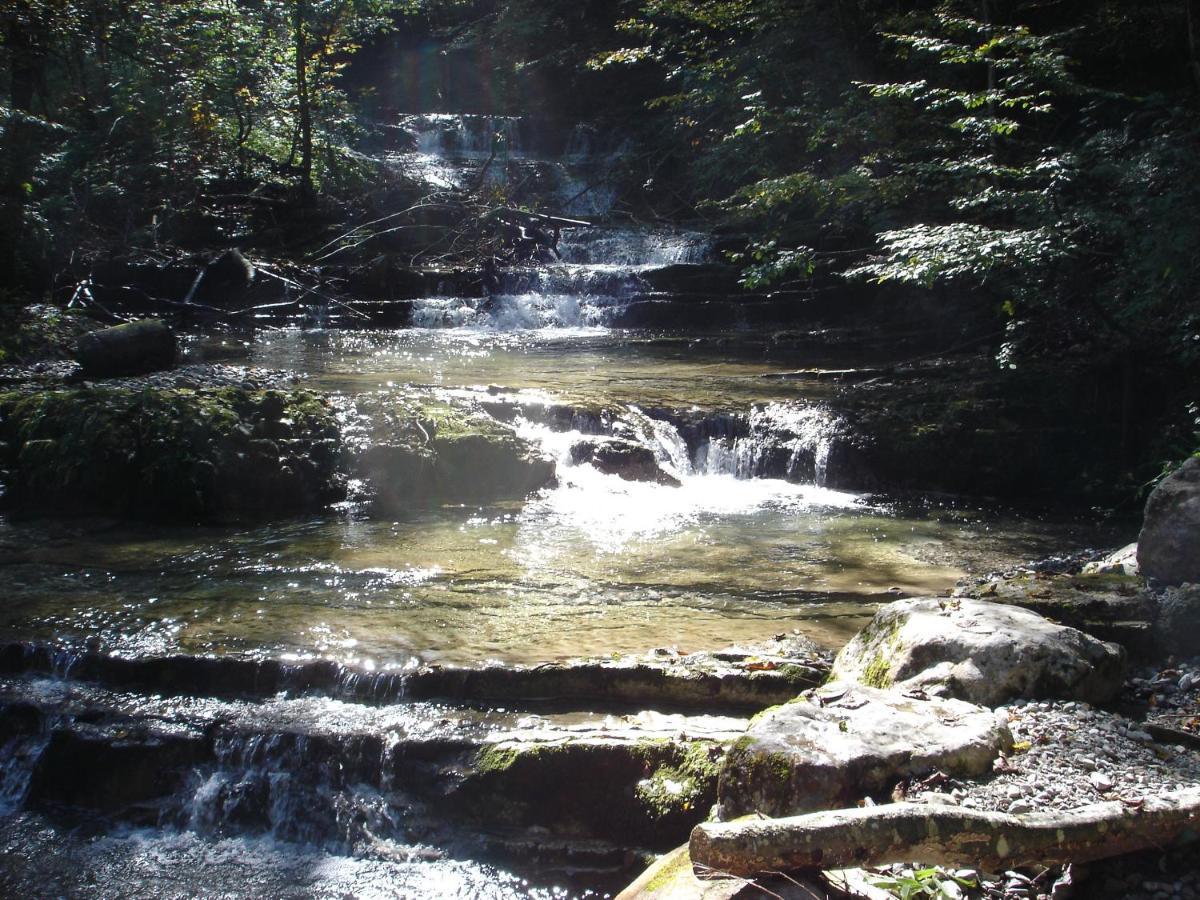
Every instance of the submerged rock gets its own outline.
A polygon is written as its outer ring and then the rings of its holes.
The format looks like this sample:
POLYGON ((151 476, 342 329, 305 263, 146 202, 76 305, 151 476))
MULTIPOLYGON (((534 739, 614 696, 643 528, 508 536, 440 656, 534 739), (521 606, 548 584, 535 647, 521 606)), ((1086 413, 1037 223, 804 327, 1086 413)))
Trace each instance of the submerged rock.
POLYGON ((589 438, 574 445, 571 449, 571 460, 576 463, 589 463, 603 473, 616 475, 625 480, 651 482, 679 487, 680 482, 661 468, 653 452, 649 447, 619 438, 589 438))
POLYGON ((746 735, 733 744, 722 769, 718 791, 722 821, 755 812, 774 817, 851 806, 866 796, 886 794, 900 780, 938 770, 952 775, 969 776, 987 772, 998 754, 1012 747, 1009 731, 991 711, 957 700, 922 699, 892 691, 835 681, 756 717, 746 735))
POLYGON ((1013 606, 968 599, 904 599, 883 607, 869 624, 844 647, 835 661, 832 677, 879 687, 923 691, 931 695, 957 698, 993 707, 1015 698, 1059 698, 1101 703, 1114 698, 1122 686, 1125 668, 1125 651, 1119 646, 1097 640, 1073 628, 1058 625, 1033 612, 1013 606))
POLYGON ((1171 585, 1189 582, 1200 583, 1200 457, 1192 457, 1174 473, 1162 481, 1149 496, 1145 508, 1143 525, 1138 542, 1137 559, 1144 577, 1171 585))

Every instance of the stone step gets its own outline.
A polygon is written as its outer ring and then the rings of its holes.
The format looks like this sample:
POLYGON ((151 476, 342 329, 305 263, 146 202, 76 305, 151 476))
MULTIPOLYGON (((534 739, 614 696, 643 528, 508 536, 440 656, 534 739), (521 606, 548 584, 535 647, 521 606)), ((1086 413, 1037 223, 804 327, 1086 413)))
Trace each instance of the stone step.
POLYGON ((783 702, 822 682, 829 671, 829 655, 796 635, 764 645, 711 653, 649 655, 545 664, 532 667, 490 666, 477 667, 432 666, 371 671, 324 660, 289 662, 273 659, 177 655, 134 659, 88 649, 66 648, 43 643, 18 642, 0 646, 0 674, 54 674, 117 688, 150 690, 162 695, 228 698, 268 698, 280 693, 322 696, 363 703, 384 704, 407 700, 448 700, 452 702, 521 705, 554 703, 590 707, 631 706, 669 711, 693 709, 754 711, 783 702))

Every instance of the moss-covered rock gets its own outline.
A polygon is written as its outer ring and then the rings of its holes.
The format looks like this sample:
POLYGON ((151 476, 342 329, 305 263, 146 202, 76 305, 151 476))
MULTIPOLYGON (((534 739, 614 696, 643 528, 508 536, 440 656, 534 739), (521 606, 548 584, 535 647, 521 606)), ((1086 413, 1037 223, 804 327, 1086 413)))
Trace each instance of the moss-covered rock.
POLYGON ((0 395, 0 438, 9 475, 9 502, 22 512, 37 514, 94 513, 166 520, 222 520, 253 519, 317 509, 338 496, 339 431, 331 407, 318 395, 304 391, 249 391, 238 388, 206 389, 84 389, 0 395))
POLYGON ((959 701, 929 700, 863 686, 834 682, 757 716, 745 736, 735 742, 725 759, 718 784, 722 820, 756 812, 771 816, 783 816, 852 805, 865 796, 884 796, 900 779, 939 770, 958 775, 978 775, 988 770, 997 754, 1011 747, 1011 736, 990 711, 959 701))
POLYGON ((502 423, 483 411, 423 397, 397 397, 391 394, 379 394, 358 399, 354 418, 362 431, 355 443, 353 470, 371 485, 375 508, 388 513, 441 503, 465 503, 520 500, 555 480, 555 464, 539 454, 534 446, 519 437, 510 425, 502 423))
POLYGON ((488 826, 548 828, 558 836, 610 839, 629 845, 661 847, 676 843, 697 823, 705 818, 715 799, 722 745, 709 741, 627 740, 607 739, 530 742, 507 741, 487 745, 472 756, 466 776, 454 787, 449 801, 456 816, 488 826))
POLYGON ((835 679, 882 688, 894 686, 906 691, 919 690, 933 696, 951 697, 993 707, 1017 698, 1059 698, 1101 703, 1111 700, 1120 690, 1125 672, 1125 653, 1119 645, 1103 642, 1073 628, 1057 624, 1034 612, 1010 605, 963 598, 904 599, 880 608, 869 626, 853 638, 837 655, 832 674, 835 679))

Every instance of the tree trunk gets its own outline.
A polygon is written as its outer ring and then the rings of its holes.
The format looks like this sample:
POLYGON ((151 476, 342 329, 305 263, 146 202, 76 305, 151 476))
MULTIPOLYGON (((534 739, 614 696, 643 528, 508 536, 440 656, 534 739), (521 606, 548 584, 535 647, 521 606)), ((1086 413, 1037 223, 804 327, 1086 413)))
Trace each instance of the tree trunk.
POLYGON ((40 30, 34 27, 35 20, 28 3, 17 3, 8 14, 4 36, 9 58, 9 98, 11 111, 6 122, 3 152, 4 177, 0 189, 0 233, 6 236, 0 243, 0 285, 13 286, 34 281, 30 266, 32 260, 22 259, 22 254, 30 252, 24 238, 25 213, 38 156, 38 136, 36 127, 29 123, 28 117, 32 115, 34 97, 44 78, 44 52, 39 44, 40 30))
POLYGON ((1195 86, 1200 90, 1200 0, 1187 0, 1186 6, 1189 47, 1189 66, 1195 86))
POLYGON ((1149 798, 1137 809, 1128 808, 1121 802, 1104 802, 1069 811, 1016 815, 973 811, 959 808, 907 803, 817 813, 798 817, 703 824, 692 830, 689 852, 694 865, 737 876, 751 877, 759 873, 811 869, 832 869, 907 862, 997 871, 1020 867, 1090 861, 1197 839, 1200 826, 1200 787, 1149 798))
POLYGON ((302 199, 307 203, 311 202, 313 193, 312 171, 313 167, 313 145, 311 101, 308 82, 307 59, 307 0, 296 0, 294 25, 295 31, 296 78, 298 115, 298 126, 300 141, 300 190, 302 199))

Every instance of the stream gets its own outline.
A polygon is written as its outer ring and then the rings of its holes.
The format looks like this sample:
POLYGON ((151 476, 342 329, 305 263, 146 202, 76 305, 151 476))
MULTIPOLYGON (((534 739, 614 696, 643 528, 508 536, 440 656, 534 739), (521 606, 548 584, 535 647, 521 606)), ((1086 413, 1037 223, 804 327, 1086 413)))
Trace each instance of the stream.
MULTIPOLYGON (((736 308, 731 300, 664 290, 654 273, 702 273, 713 252, 702 233, 619 224, 565 232, 557 264, 509 270, 491 299, 440 291, 412 303, 408 328, 383 330, 320 319, 260 331, 238 363, 294 373, 297 383, 334 396, 348 443, 374 440, 361 408, 449 408, 481 418, 553 461, 557 480, 525 499, 459 499, 422 508, 380 503, 368 482, 352 482, 349 499, 322 516, 253 526, 146 527, 108 521, 0 520, 0 547, 21 550, 2 567, 0 674, 0 894, 106 897, 561 897, 612 892, 638 870, 626 844, 570 826, 564 839, 507 819, 442 814, 458 798, 470 752, 498 741, 666 739, 684 732, 720 742, 737 734, 751 711, 409 697, 402 678, 421 667, 533 666, 657 650, 666 657, 797 634, 831 650, 846 642, 881 601, 947 592, 959 579, 1101 540, 1085 525, 937 497, 900 499, 838 490, 836 443, 845 434, 826 379, 772 377, 781 371, 840 364, 846 349, 803 354, 752 321, 709 316, 688 327, 691 307, 736 308), (629 480, 580 458, 581 443, 618 439, 651 452, 659 479, 629 480), (346 679, 394 679, 366 701, 346 679), (328 664, 339 667, 327 683, 311 674, 328 664), (665 309, 683 322, 663 329, 665 309)), ((538 140, 519 120, 430 114, 402 119, 391 161, 436 186, 535 177, 564 213, 605 219, 615 199, 596 186, 619 147, 599 147, 588 130, 538 140), (503 134, 499 162, 490 143, 503 134)), ((855 365, 885 365, 888 349, 861 351, 855 365)), ((459 478, 487 480, 467 463, 459 478)))

